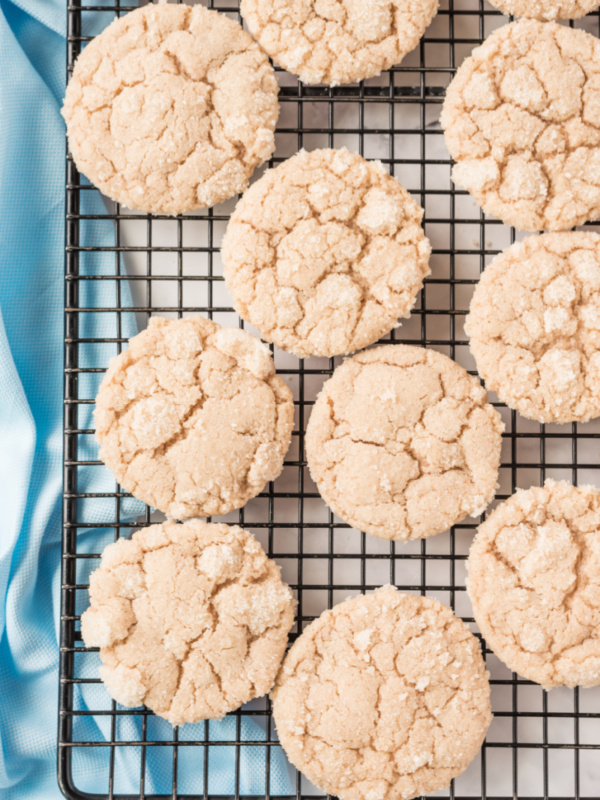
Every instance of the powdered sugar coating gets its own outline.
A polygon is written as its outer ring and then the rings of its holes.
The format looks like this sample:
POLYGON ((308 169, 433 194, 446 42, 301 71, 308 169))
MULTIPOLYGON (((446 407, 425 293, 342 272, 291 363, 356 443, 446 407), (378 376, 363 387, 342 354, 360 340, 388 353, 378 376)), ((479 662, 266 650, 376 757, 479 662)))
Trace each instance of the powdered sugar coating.
POLYGON ((429 271, 428 261, 431 248, 421 226, 423 210, 379 162, 370 162, 348 151, 323 149, 310 152, 302 151, 267 173, 245 193, 231 218, 222 245, 225 278, 237 312, 260 331, 264 339, 301 357, 347 354, 375 342, 397 325, 398 317, 407 317, 429 271))
POLYGON ((478 369, 489 391, 495 391, 501 400, 527 417, 542 422, 586 421, 600 415, 600 235, 587 232, 563 232, 531 237, 504 250, 485 270, 475 290, 465 325, 478 369))
POLYGON ((507 15, 544 20, 575 19, 586 15, 597 8, 599 4, 598 0, 491 0, 493 5, 507 15))
POLYGON ((493 498, 497 483, 503 426, 499 415, 487 401, 486 393, 477 380, 451 359, 433 350, 403 345, 388 345, 361 352, 338 367, 317 398, 307 427, 306 446, 308 465, 321 494, 333 511, 354 527, 385 539, 404 540, 423 538, 442 532, 468 515, 479 515, 493 498))
POLYGON ((447 91, 441 117, 448 149, 456 162, 452 175, 454 182, 469 191, 486 212, 521 230, 564 230, 597 218, 600 214, 600 41, 590 34, 553 23, 522 20, 497 30, 462 63, 447 91))
POLYGON ((450 780, 463 772, 479 750, 491 720, 489 684, 478 642, 461 620, 434 599, 403 594, 388 586, 372 594, 347 600, 324 613, 306 628, 286 657, 272 693, 274 717, 280 741, 292 763, 323 790, 344 800, 405 800, 449 786, 450 780))
POLYGON ((324 83, 334 85, 349 83, 375 76, 401 61, 417 44, 438 10, 437 0, 323 0, 241 0, 241 12, 251 33, 273 60, 308 84, 324 83))
POLYGON ((99 568, 90 577, 90 606, 81 619, 81 632, 86 645, 99 647, 102 663, 100 675, 112 697, 127 708, 144 704, 174 725, 220 717, 270 690, 280 665, 294 617, 294 601, 290 589, 282 583, 277 565, 266 556, 259 543, 240 527, 194 520, 183 524, 168 522, 140 530, 129 540, 122 539, 106 548, 99 568))
POLYGON ((172 215, 217 204, 244 190, 254 169, 270 157, 275 147, 274 130, 278 115, 277 83, 268 59, 242 27, 224 15, 197 5, 148 4, 114 21, 80 54, 66 92, 63 114, 66 120, 70 147, 78 169, 112 199, 134 209, 172 215))
POLYGON ((575 487, 565 482, 546 481, 545 486, 519 491, 496 509, 479 528, 468 558, 468 591, 472 601, 474 617, 488 645, 510 669, 548 689, 557 686, 600 686, 600 493, 593 487, 575 487))
POLYGON ((203 317, 169 320, 153 316, 147 329, 130 340, 128 349, 112 360, 96 398, 95 421, 101 459, 113 472, 121 485, 136 497, 176 519, 223 514, 243 506, 281 472, 293 425, 293 398, 288 386, 275 374, 273 362, 266 347, 244 330, 222 327, 203 317))

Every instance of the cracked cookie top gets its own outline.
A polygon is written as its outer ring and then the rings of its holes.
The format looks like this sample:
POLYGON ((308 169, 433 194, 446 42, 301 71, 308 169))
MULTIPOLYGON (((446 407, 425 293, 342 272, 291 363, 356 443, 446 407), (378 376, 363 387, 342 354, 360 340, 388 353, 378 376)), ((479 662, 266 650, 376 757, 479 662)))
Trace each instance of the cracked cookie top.
POLYGON ((448 149, 456 163, 451 174, 455 183, 469 191, 486 212, 521 230, 565 230, 600 216, 600 41, 590 34, 553 23, 523 20, 498 29, 462 63, 447 91, 441 117, 448 149))
POLYGON ((472 602, 474 617, 489 647, 512 670, 547 689, 557 686, 600 686, 600 493, 593 487, 575 487, 565 482, 547 481, 544 486, 519 491, 498 507, 479 528, 469 553, 467 589, 472 602))
POLYGON ((259 330, 266 340, 301 357, 347 354, 375 342, 397 325, 399 317, 408 317, 429 270, 428 262, 431 248, 420 224, 424 212, 379 162, 371 162, 346 150, 323 149, 310 152, 302 151, 267 173, 244 194, 231 218, 222 245, 224 275, 238 313, 259 330))
POLYGON ((541 20, 574 19, 582 17, 598 8, 599 0, 490 0, 491 4, 505 14, 523 18, 531 18, 541 20))
POLYGON ((274 130, 278 115, 277 83, 268 59, 248 34, 226 16, 197 5, 149 4, 114 21, 80 54, 66 92, 63 113, 66 121, 70 148, 78 169, 110 198, 133 209, 171 215, 214 205, 244 190, 254 169, 270 157, 275 147, 274 130))
POLYGON ((294 601, 290 589, 281 581, 279 569, 251 535, 238 527, 195 520, 182 524, 167 522, 137 531, 131 540, 122 539, 104 549, 100 567, 90 577, 90 608, 82 615, 81 630, 85 645, 100 648, 100 675, 113 699, 129 708, 143 704, 175 725, 220 717, 270 690, 283 657, 294 616, 294 601))
POLYGON ((354 82, 375 76, 401 61, 418 43, 437 11, 437 0, 348 0, 241 0, 241 12, 250 32, 273 60, 308 84, 326 83, 332 86, 354 82))
POLYGON ((583 422, 600 415, 600 237, 597 233, 579 232, 563 232, 531 237, 510 247, 495 258, 483 273, 474 293, 465 326, 479 371, 489 391, 495 391, 501 400, 527 417, 542 422, 583 422))
POLYGON ((273 712, 279 738, 291 762, 321 789, 344 800, 405 800, 449 786, 450 780, 463 772, 479 750, 491 720, 489 683, 478 641, 450 609, 431 598, 403 594, 388 585, 369 595, 352 598, 339 604, 309 625, 291 648, 278 675, 273 692, 273 712))
POLYGON ((255 338, 241 329, 224 328, 203 317, 169 320, 153 316, 147 329, 130 340, 128 349, 112 360, 96 397, 95 420, 100 459, 112 470, 120 484, 137 498, 176 519, 219 515, 240 508, 280 474, 291 437, 294 412, 292 393, 276 373, 268 349, 255 338))
POLYGON ((317 398, 306 431, 307 464, 322 496, 335 513, 354 527, 385 539, 404 540, 423 538, 439 533, 469 516, 479 516, 495 495, 500 460, 502 423, 480 383, 455 362, 435 351, 414 346, 388 345, 361 352, 338 367, 317 398))

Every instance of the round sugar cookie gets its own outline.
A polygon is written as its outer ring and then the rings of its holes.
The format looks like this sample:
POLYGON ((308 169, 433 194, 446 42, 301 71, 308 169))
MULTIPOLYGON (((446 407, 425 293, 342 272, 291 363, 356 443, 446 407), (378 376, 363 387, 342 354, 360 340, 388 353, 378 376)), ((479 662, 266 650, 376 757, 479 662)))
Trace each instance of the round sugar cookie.
POLYGON ((472 194, 484 211, 521 230, 565 230, 600 216, 600 41, 590 34, 553 23, 522 20, 498 29, 462 63, 447 90, 441 118, 448 150, 456 163, 451 174, 455 183, 472 194))
POLYGON ((565 482, 546 481, 545 486, 519 491, 495 509, 479 528, 469 553, 467 589, 472 602, 474 617, 488 645, 509 668, 525 678, 540 684, 546 689, 561 685, 586 687, 600 685, 600 493, 593 487, 575 487, 565 482))
POLYGON ((465 326, 478 370, 489 391, 496 391, 500 400, 526 417, 541 422, 584 422, 600 415, 600 235, 588 232, 562 232, 530 237, 510 247, 495 258, 483 273, 474 293, 465 326))
POLYGON ((261 46, 275 62, 308 84, 324 83, 332 86, 354 82, 375 76, 398 63, 417 45, 438 9, 438 0, 369 0, 289 0, 283 3, 278 0, 241 0, 241 12, 249 30, 261 46))
POLYGON ((111 696, 125 707, 146 706, 175 725, 220 717, 272 688, 294 619, 294 601, 291 591, 281 580, 279 567, 267 557, 257 540, 239 527, 194 520, 183 524, 167 522, 140 530, 129 540, 121 539, 104 550, 99 568, 90 577, 90 606, 81 617, 81 630, 85 645, 100 648, 100 675, 111 696))
POLYGON ((599 0, 490 0, 491 4, 505 14, 523 18, 530 18, 541 20, 576 19, 584 16, 598 8, 599 0))
POLYGON ((100 457, 126 491, 174 519, 225 514, 240 508, 280 474, 291 437, 294 411, 292 394, 286 384, 276 376, 273 361, 266 347, 248 333, 236 328, 224 328, 203 317, 169 320, 153 316, 147 329, 130 340, 128 349, 112 360, 96 398, 95 423, 100 457))
POLYGON ((497 486, 503 426, 498 412, 487 402, 487 395, 481 384, 454 361, 433 350, 403 345, 387 345, 361 352, 336 369, 317 398, 306 431, 307 464, 323 498, 335 513, 355 528, 385 539, 400 540, 418 539, 440 533, 470 515, 480 515, 493 497, 497 486))
POLYGON ((431 598, 403 594, 388 585, 369 595, 352 598, 325 612, 307 627, 287 654, 272 693, 274 718, 279 739, 291 762, 322 790, 343 800, 406 800, 447 787, 452 779, 464 771, 480 749, 491 721, 489 682, 478 641, 450 609, 431 598))
POLYGON ((429 271, 430 244, 421 227, 423 210, 379 162, 370 162, 350 151, 324 149, 311 152, 302 151, 267 173, 246 192, 233 213, 222 244, 224 275, 238 313, 260 331, 264 339, 301 357, 346 354, 372 344, 398 324, 398 317, 407 317, 429 271))
POLYGON ((273 70, 264 53, 240 25, 224 15, 200 6, 164 4, 148 4, 111 23, 80 55, 67 88, 63 110, 71 150, 78 170, 112 200, 142 211, 172 215, 217 204, 245 190, 254 169, 270 157, 275 148, 274 131, 278 115, 278 89, 273 70))

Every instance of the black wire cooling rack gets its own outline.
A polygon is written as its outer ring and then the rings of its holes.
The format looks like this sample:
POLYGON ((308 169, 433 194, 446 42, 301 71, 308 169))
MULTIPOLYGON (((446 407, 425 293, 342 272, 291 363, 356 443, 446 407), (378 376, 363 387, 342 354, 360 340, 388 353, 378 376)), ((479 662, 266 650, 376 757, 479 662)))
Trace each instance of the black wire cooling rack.
MULTIPOLYGON (((156 519, 147 508, 143 513, 102 468, 93 445, 92 398, 108 362, 152 313, 175 317, 198 311, 224 324, 239 324, 221 278, 219 243, 233 202, 208 211, 172 218, 137 214, 106 203, 79 175, 68 156, 66 168, 65 412, 64 510, 58 767, 60 787, 68 798, 192 798, 262 796, 273 799, 285 784, 285 769, 266 697, 229 716, 224 728, 205 723, 175 730, 145 709, 126 710, 112 702, 98 680, 98 653, 82 645, 78 617, 87 604, 88 577, 106 543, 156 519)), ((399 67, 363 84, 333 88, 307 87, 279 70, 281 111, 274 164, 304 148, 348 146, 369 158, 378 157, 425 208, 425 229, 433 244, 432 271, 411 319, 387 339, 437 348, 474 372, 462 324, 478 274, 496 252, 515 240, 514 231, 483 214, 466 194, 455 189, 450 180, 450 165, 438 120, 445 89, 457 64, 505 18, 476 0, 443 4, 421 44, 399 67)), ((317 391, 339 360, 309 359, 304 362, 275 351, 277 369, 294 391, 298 421, 283 475, 243 509, 225 519, 248 525, 279 564, 298 598, 296 634, 321 611, 348 596, 391 582, 401 589, 431 595, 450 605, 475 630, 464 586, 465 560, 477 521, 468 521, 437 537, 417 543, 389 544, 349 528, 329 512, 310 480, 303 455, 305 425, 317 391)), ((495 718, 479 757, 443 796, 454 798, 600 798, 600 690, 553 690, 550 694, 512 674, 484 647, 491 678, 495 718)), ((506 426, 498 499, 550 477, 598 484, 600 424, 545 426, 526 421, 497 402, 506 426)), ((83 46, 111 20, 136 7, 122 4, 86 5, 68 0, 68 70, 83 46)), ((320 792, 289 767, 289 797, 315 797, 320 792)), ((236 0, 204 3, 239 19, 236 0)), ((598 36, 597 14, 577 23, 598 36)))

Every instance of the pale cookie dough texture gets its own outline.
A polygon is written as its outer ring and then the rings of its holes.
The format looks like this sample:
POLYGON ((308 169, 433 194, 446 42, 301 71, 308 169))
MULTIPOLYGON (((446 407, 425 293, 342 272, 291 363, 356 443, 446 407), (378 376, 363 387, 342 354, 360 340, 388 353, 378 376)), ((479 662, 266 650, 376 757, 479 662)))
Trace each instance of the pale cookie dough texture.
POLYGON ((386 539, 400 540, 419 539, 439 533, 469 516, 480 515, 496 493, 503 425, 480 383, 455 362, 436 351, 413 346, 388 345, 361 352, 338 367, 317 398, 307 427, 306 444, 308 466, 323 498, 335 513, 355 528, 386 539))
POLYGON ((512 670, 547 689, 560 685, 589 687, 600 685, 600 493, 593 487, 575 487, 565 482, 548 481, 544 486, 519 491, 496 509, 480 527, 469 554, 467 587, 472 602, 474 617, 489 647, 512 670))
POLYGON ((574 19, 582 17, 598 8, 599 0, 490 0, 491 4, 506 14, 518 17, 531 18, 541 20, 574 19))
POLYGON ((513 245, 498 256, 484 271, 474 293, 465 326, 478 369, 489 391, 495 391, 501 400, 528 418, 546 423, 584 422, 600 415, 600 235, 586 232, 567 232, 537 235, 513 245))
POLYGON ((241 0, 241 12, 251 33, 262 47, 277 64, 296 75, 306 84, 326 83, 333 86, 358 81, 375 76, 399 62, 417 45, 438 9, 438 0, 285 0, 241 0))
POLYGON ((238 313, 259 330, 266 340, 301 357, 347 354, 375 342, 398 324, 398 317, 407 317, 430 270, 428 264, 431 247, 420 224, 424 212, 379 162, 370 162, 348 151, 323 149, 310 152, 302 151, 266 174, 247 191, 233 214, 222 244, 224 275, 238 313))
POLYGON ((224 514, 240 508, 280 474, 291 437, 294 411, 292 394, 286 384, 275 375, 274 364, 266 347, 248 333, 237 328, 223 328, 203 317, 172 320, 152 317, 147 329, 130 340, 128 349, 112 360, 96 399, 96 437, 100 445, 100 459, 111 469, 124 490, 175 519, 224 514))
POLYGON ((448 149, 456 163, 451 174, 455 183, 470 192, 486 212, 521 230, 565 230, 600 216, 600 41, 590 34, 553 23, 523 20, 498 29, 462 63, 447 91, 441 117, 448 149))
POLYGON ((491 720, 490 688, 479 644, 464 623, 435 599, 404 594, 388 586, 368 595, 349 599, 323 614, 306 628, 286 657, 273 691, 273 711, 279 739, 291 762, 321 789, 344 800, 406 800, 447 787, 452 779, 464 771, 480 749, 491 720))
POLYGON ((66 120, 70 146, 77 168, 110 198, 135 210, 172 215, 214 205, 244 190, 255 168, 269 158, 275 148, 274 131, 278 115, 277 83, 268 59, 248 34, 226 16, 198 5, 148 4, 111 23, 79 56, 66 92, 63 114, 66 120))
POLYGON ((294 601, 291 591, 281 580, 278 566, 266 556, 259 543, 241 528, 196 520, 181 524, 168 522, 141 530, 129 540, 122 539, 106 548, 99 568, 90 577, 90 606, 81 618, 81 630, 85 645, 100 648, 100 675, 112 698, 128 708, 143 704, 175 725, 220 717, 267 692, 273 685, 294 619, 294 601))

